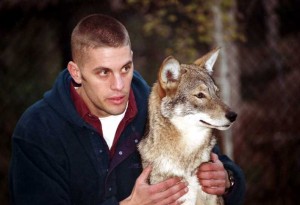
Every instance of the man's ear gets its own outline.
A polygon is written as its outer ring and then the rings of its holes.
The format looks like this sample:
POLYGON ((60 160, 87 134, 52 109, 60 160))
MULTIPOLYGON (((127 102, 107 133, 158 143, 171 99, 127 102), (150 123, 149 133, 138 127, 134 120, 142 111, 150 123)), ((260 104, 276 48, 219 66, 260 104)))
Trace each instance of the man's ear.
POLYGON ((72 61, 70 61, 67 66, 67 68, 70 74, 73 79, 77 84, 81 84, 82 81, 81 74, 79 67, 78 68, 77 64, 72 61))

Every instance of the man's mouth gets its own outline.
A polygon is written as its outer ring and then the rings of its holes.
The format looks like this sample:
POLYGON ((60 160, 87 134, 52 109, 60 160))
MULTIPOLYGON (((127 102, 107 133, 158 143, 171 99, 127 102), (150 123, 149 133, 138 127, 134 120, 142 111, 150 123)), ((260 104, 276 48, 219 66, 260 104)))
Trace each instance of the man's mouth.
POLYGON ((124 103, 125 97, 126 96, 115 96, 117 97, 112 97, 107 99, 113 104, 118 105, 124 103))

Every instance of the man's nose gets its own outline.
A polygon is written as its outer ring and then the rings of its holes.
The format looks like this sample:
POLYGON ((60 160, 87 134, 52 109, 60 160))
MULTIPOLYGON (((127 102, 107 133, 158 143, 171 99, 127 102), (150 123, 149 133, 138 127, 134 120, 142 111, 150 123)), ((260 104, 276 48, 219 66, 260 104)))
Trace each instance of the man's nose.
POLYGON ((116 90, 122 90, 124 87, 124 81, 122 77, 123 76, 118 75, 114 75, 111 85, 111 89, 116 90))

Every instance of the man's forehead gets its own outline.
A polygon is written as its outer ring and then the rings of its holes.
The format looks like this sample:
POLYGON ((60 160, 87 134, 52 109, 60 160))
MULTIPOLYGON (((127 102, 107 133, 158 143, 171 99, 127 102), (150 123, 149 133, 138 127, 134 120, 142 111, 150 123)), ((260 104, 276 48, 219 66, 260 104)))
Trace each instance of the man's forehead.
POLYGON ((110 68, 122 66, 126 64, 128 64, 128 62, 132 62, 132 52, 130 46, 124 46, 122 47, 109 47, 93 48, 89 48, 84 51, 84 56, 83 60, 85 65, 89 65, 93 67, 98 66, 96 67, 101 67, 110 68))

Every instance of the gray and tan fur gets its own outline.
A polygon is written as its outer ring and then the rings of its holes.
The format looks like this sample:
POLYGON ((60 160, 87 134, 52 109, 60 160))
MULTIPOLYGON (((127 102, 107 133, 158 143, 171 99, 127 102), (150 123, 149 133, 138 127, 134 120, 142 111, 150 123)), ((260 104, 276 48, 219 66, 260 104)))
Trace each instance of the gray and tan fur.
POLYGON ((142 157, 143 168, 149 165, 153 166, 149 181, 152 185, 178 175, 188 182, 189 192, 180 199, 184 205, 210 205, 223 204, 223 199, 214 195, 210 195, 203 192, 196 176, 196 170, 201 163, 209 161, 211 151, 216 142, 215 138, 212 134, 212 129, 216 129, 223 130, 228 129, 235 119, 237 115, 218 97, 218 89, 211 76, 212 72, 212 68, 218 56, 219 49, 215 49, 197 60, 192 64, 180 64, 176 59, 171 56, 165 59, 160 68, 158 76, 158 81, 154 84, 149 100, 149 131, 140 143, 138 147, 142 157))

